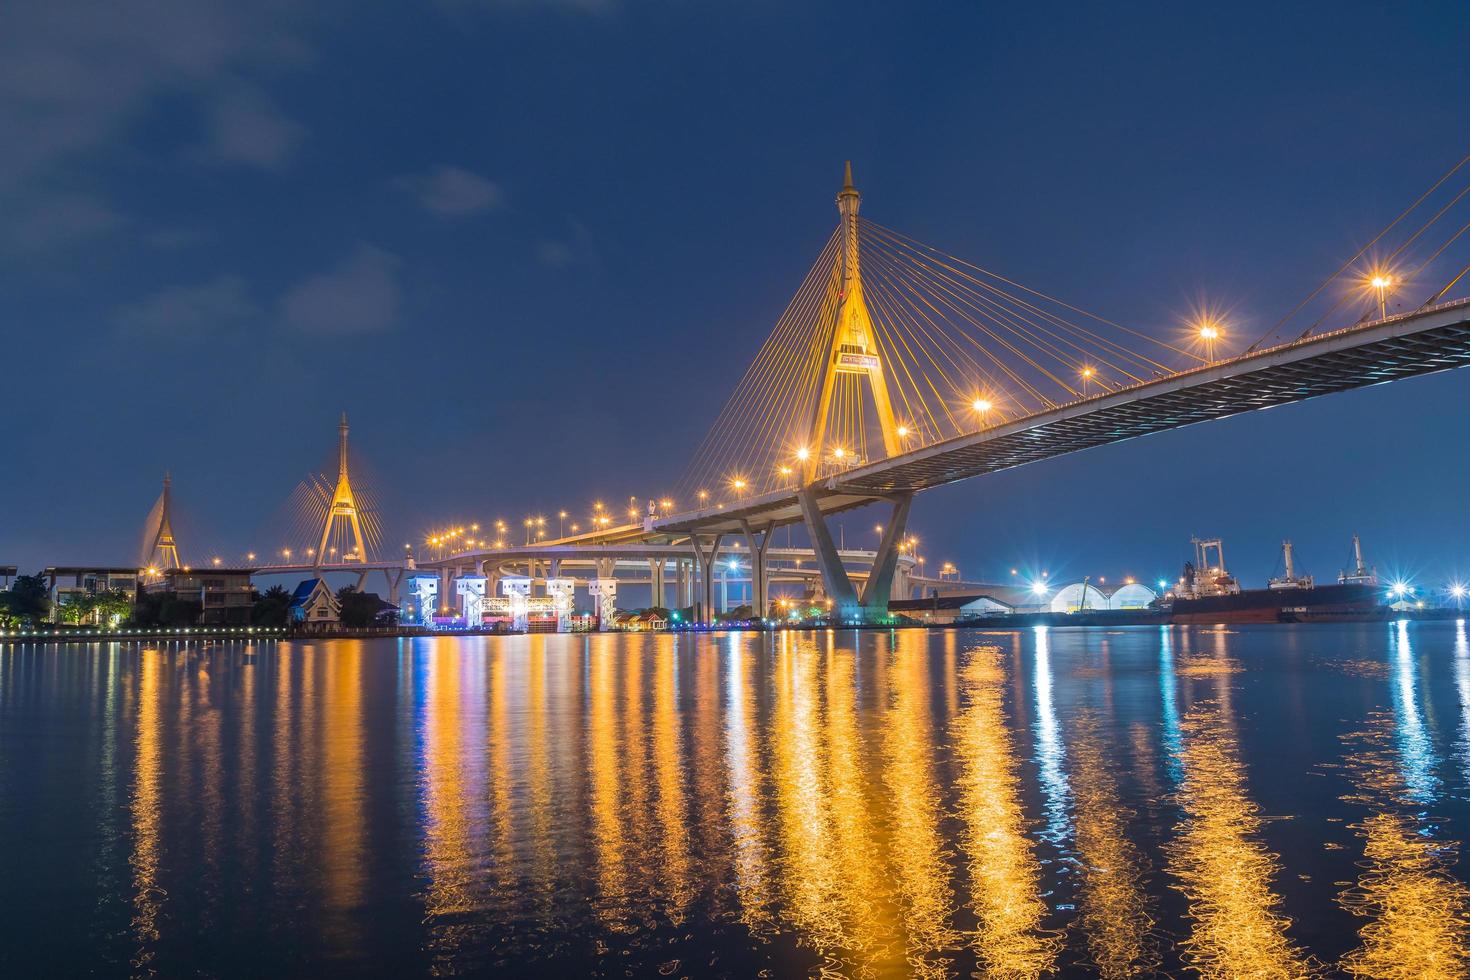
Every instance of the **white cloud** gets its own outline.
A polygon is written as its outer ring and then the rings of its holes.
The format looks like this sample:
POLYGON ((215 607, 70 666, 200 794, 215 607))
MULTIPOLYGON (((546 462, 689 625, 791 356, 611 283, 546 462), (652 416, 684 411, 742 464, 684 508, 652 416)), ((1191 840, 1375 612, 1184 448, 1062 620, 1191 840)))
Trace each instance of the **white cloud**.
POLYGON ((103 202, 85 195, 61 194, 35 194, 21 199, 16 208, 0 225, 0 246, 11 252, 41 252, 106 233, 123 222, 123 218, 103 202))
POLYGON ((539 245, 537 251, 537 257, 543 265, 553 268, 564 267, 572 261, 573 255, 572 250, 567 244, 556 241, 546 241, 539 245))
POLYGON ((207 126, 207 141, 202 150, 204 158, 224 163, 238 164, 273 170, 281 168, 305 133, 305 129, 282 114, 263 93, 252 87, 238 86, 218 97, 210 107, 207 126))
POLYGON ((400 178, 396 183, 412 192, 426 209, 440 217, 455 217, 481 212, 499 207, 503 202, 503 192, 495 182, 460 167, 443 165, 424 174, 400 178))
POLYGON ((70 159, 102 150, 161 94, 176 92, 194 93, 210 101, 221 84, 232 84, 233 72, 300 62, 303 46, 292 36, 288 22, 298 5, 288 0, 240 3, 235 0, 152 0, 122 4, 111 0, 69 0, 63 3, 25 2, 0 3, 0 192, 47 173, 70 159))
POLYGON ((399 261, 393 254, 367 244, 360 244, 334 268, 304 281, 286 293, 281 302, 281 316, 284 323, 300 331, 328 334, 372 333, 389 330, 395 322, 399 297, 398 271, 399 261))
POLYGON ((136 303, 120 308, 113 320, 125 335, 188 340, 200 339, 251 318, 258 312, 248 293, 244 280, 238 276, 222 275, 206 282, 194 285, 169 287, 136 303))

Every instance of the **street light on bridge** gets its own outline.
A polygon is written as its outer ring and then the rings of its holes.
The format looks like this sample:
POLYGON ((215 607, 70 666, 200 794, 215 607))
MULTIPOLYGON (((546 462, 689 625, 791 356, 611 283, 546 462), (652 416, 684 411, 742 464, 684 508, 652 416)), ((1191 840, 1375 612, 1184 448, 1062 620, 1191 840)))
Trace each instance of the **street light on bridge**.
POLYGON ((1206 350, 1206 358, 1208 363, 1213 363, 1215 359, 1215 344, 1221 335, 1221 328, 1213 321, 1207 321, 1199 325, 1198 336, 1205 346, 1206 350))
POLYGON ((1395 284, 1393 277, 1384 272, 1377 272, 1369 279, 1369 286, 1376 291, 1380 309, 1380 319, 1386 319, 1386 290, 1395 284))

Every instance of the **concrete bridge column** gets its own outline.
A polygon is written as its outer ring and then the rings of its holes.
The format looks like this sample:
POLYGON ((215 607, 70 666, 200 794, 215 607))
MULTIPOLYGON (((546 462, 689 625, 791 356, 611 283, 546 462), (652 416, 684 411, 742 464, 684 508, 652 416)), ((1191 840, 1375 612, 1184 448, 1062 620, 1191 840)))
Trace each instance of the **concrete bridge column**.
POLYGON ((384 574, 387 586, 387 600, 395 606, 400 605, 400 584, 405 573, 406 569, 402 568, 384 568, 384 574))
POLYGON ((766 557, 775 524, 769 523, 758 531, 752 528, 748 521, 742 519, 740 525, 751 555, 752 606, 753 614, 758 618, 765 618, 768 610, 768 573, 766 557))
POLYGON ((665 567, 668 559, 658 558, 651 558, 648 560, 651 576, 651 605, 656 607, 667 608, 665 593, 665 567))
POLYGON ((893 593, 898 556, 912 502, 912 492, 891 496, 892 510, 861 597, 861 605, 869 618, 887 615, 889 601, 893 593))
POLYGON ((822 578, 824 589, 839 619, 846 620, 861 617, 861 607, 856 592, 844 566, 815 496, 809 486, 798 491, 798 500, 811 541, 817 566, 822 578))
POLYGON ((448 605, 449 597, 454 594, 453 590, 454 582, 459 574, 459 569, 447 567, 441 569, 441 580, 438 594, 440 601, 440 609, 436 609, 437 614, 448 605))
POLYGON ((699 592, 701 600, 695 614, 696 622, 710 625, 714 620, 714 583, 713 578, 723 534, 714 534, 707 553, 699 535, 691 535, 690 543, 693 550, 700 584, 699 592))
POLYGON ((675 575, 676 603, 679 608, 691 607, 693 603, 691 586, 692 564, 683 558, 675 560, 675 575))

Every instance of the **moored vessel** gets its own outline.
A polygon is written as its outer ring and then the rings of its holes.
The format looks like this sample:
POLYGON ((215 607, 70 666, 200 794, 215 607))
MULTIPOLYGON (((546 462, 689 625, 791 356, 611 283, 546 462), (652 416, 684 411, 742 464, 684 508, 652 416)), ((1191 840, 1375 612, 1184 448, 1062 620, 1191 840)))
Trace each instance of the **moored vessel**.
POLYGON ((1389 611, 1374 572, 1364 564, 1358 536, 1354 535, 1355 568, 1352 573, 1342 572, 1336 584, 1317 585, 1311 576, 1296 576, 1291 541, 1283 542, 1284 576, 1270 579, 1265 589, 1244 590, 1225 568, 1221 539, 1192 539, 1196 558, 1186 564, 1178 584, 1168 597, 1172 623, 1185 624, 1359 621, 1385 618, 1389 611))

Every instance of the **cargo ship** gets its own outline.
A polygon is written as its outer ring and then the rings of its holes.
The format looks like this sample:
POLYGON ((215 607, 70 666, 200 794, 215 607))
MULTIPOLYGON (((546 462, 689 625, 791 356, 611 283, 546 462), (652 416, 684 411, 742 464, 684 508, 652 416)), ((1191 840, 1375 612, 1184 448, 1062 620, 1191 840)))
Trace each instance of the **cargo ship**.
POLYGON ((1222 539, 1193 540, 1195 560, 1186 564, 1177 586, 1163 598, 1162 604, 1168 604, 1173 624, 1330 622, 1367 621, 1387 618, 1390 611, 1374 570, 1364 563, 1359 537, 1353 536, 1354 569, 1341 571, 1335 584, 1317 585, 1311 576, 1296 576, 1290 540, 1283 542, 1284 576, 1270 579, 1266 589, 1242 590, 1237 580, 1226 571, 1222 539))

